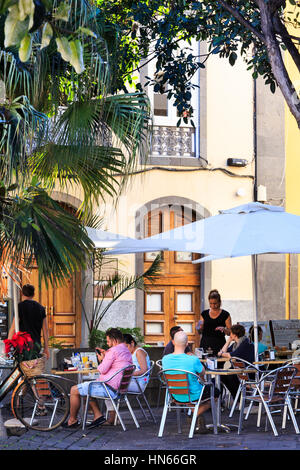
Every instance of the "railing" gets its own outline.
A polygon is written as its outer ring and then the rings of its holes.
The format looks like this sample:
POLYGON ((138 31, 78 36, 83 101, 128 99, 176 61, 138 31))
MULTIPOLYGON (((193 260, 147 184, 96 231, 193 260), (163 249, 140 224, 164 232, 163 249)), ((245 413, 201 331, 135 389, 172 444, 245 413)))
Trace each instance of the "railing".
POLYGON ((156 157, 176 157, 180 158, 185 157, 195 157, 194 144, 194 139, 195 133, 194 128, 188 127, 162 126, 153 126, 153 134, 151 138, 151 156, 156 157))

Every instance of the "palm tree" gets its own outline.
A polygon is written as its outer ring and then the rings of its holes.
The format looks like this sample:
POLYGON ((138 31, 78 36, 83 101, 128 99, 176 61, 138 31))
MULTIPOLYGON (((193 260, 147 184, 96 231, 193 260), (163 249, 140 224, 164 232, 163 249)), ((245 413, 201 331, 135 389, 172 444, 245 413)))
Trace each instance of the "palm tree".
POLYGON ((4 27, 6 14, 0 15, 0 241, 0 264, 16 279, 17 269, 21 266, 28 268, 34 258, 39 269, 40 278, 53 284, 62 282, 78 269, 85 268, 94 247, 84 228, 86 219, 91 213, 93 206, 103 200, 106 194, 116 198, 128 179, 128 175, 137 163, 137 154, 147 151, 147 136, 149 116, 149 105, 146 96, 141 93, 125 93, 114 96, 110 95, 112 76, 107 45, 101 38, 102 24, 96 10, 86 2, 73 0, 68 21, 64 23, 64 38, 73 43, 72 30, 80 36, 82 48, 77 58, 85 64, 76 70, 67 59, 57 40, 59 32, 50 39, 47 47, 39 47, 44 37, 40 25, 30 36, 32 51, 22 63, 17 46, 4 47, 4 27), (51 191, 58 187, 66 192, 77 186, 81 186, 85 197, 76 217, 68 213, 51 198, 51 191))

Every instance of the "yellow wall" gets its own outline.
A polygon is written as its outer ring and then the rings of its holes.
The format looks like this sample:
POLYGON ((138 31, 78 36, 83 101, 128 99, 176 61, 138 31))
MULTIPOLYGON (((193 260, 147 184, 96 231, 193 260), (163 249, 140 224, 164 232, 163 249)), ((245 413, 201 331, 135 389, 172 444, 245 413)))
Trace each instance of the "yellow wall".
MULTIPOLYGON (((173 167, 176 171, 153 170, 132 177, 120 198, 116 208, 112 199, 107 198, 106 202, 94 211, 104 216, 103 229, 123 235, 135 237, 135 223, 136 211, 144 205, 156 199, 166 197, 187 198, 201 205, 211 215, 217 214, 219 210, 229 208, 253 201, 253 179, 240 177, 254 174, 253 157, 253 96, 252 79, 242 60, 238 61, 236 66, 231 67, 227 61, 212 57, 207 64, 207 91, 206 104, 207 108, 206 123, 207 155, 208 165, 206 170, 192 171, 196 167, 173 167), (234 168, 225 166, 229 157, 246 159, 250 163, 244 168, 234 168), (234 172, 239 177, 232 177, 219 170, 209 171, 216 168, 221 168, 234 172), (243 189, 244 193, 242 197, 236 194, 238 189, 243 189)), ((211 263, 211 287, 219 289, 223 300, 252 300, 252 287, 251 264, 249 256, 234 260, 219 260, 211 263)), ((120 268, 130 274, 135 274, 135 255, 123 255, 118 257, 120 261, 120 268)), ((135 292, 131 291, 122 297, 123 300, 134 300, 135 292)), ((74 194, 79 200, 82 196, 78 188, 74 194)), ((148 164, 144 169, 149 169, 148 164)))
MULTIPOLYGON (((300 215, 300 132, 295 119, 286 105, 285 108, 285 134, 286 164, 286 211, 299 215, 300 215)), ((286 53, 285 61, 290 78, 294 84, 299 96, 300 92, 300 74, 288 53, 286 53)), ((290 313, 289 310, 289 271, 288 267, 289 261, 289 255, 287 255, 286 283, 287 287, 286 318, 289 318, 290 313)), ((300 258, 298 255, 298 318, 300 318, 300 270, 300 258)), ((290 28, 290 33, 295 34, 298 32, 292 28, 290 28)))
MULTIPOLYGON (((254 175, 253 156, 253 92, 251 75, 246 70, 244 63, 240 61, 235 67, 231 67, 226 60, 222 60, 213 57, 208 61, 207 70, 207 151, 208 169, 223 168, 231 171, 238 175, 254 175), (228 157, 243 158, 249 161, 249 165, 244 168, 231 168, 226 166, 226 161, 228 157)), ((142 206, 150 201, 160 198, 173 196, 187 198, 198 203, 213 215, 217 214, 219 209, 224 209, 247 203, 253 200, 253 180, 249 178, 231 177, 220 171, 191 171, 189 167, 185 173, 182 167, 171 167, 181 171, 170 172, 161 170, 149 171, 141 175, 133 177, 127 189, 121 197, 116 210, 108 200, 105 209, 106 228, 111 231, 135 238, 135 213, 142 206), (245 194, 242 198, 235 194, 241 187, 245 194)), ((252 290, 251 263, 249 256, 240 259, 230 260, 220 260, 212 262, 211 269, 212 275, 211 282, 212 288, 218 288, 221 293, 223 300, 252 300, 252 290)), ((135 270, 135 255, 126 255, 119 257, 122 266, 133 274, 135 270)), ((134 299, 135 294, 132 290, 127 295, 126 299, 134 299)))

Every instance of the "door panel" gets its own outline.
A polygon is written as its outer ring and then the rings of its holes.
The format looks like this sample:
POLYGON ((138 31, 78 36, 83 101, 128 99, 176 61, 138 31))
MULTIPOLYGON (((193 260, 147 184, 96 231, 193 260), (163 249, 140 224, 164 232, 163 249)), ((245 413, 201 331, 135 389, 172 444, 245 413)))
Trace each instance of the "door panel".
POLYGON ((62 341, 70 347, 75 347, 76 328, 76 315, 75 292, 75 281, 74 276, 65 285, 52 289, 50 301, 53 305, 50 305, 51 331, 51 336, 53 336, 60 341, 62 341))
MULTIPOLYGON (((145 294, 145 307, 144 311, 145 329, 145 340, 150 344, 156 344, 162 341, 166 344, 170 341, 169 332, 170 328, 176 325, 180 325, 188 335, 190 345, 198 347, 199 341, 199 336, 195 329, 195 325, 199 319, 200 313, 200 270, 199 265, 192 264, 192 260, 198 258, 199 255, 185 252, 162 252, 161 274, 155 285, 147 284, 148 291, 145 294), (154 295, 160 292, 162 296, 162 311, 152 310, 152 306, 155 306, 155 300, 159 303, 159 298, 154 295), (153 299, 151 299, 151 294, 153 294, 153 299), (163 328, 159 327, 163 324, 163 328)), ((195 220, 195 216, 189 211, 184 211, 179 205, 177 209, 167 207, 148 213, 145 219, 145 237, 154 235, 162 232, 191 222, 195 220)), ((154 253, 146 253, 144 257, 144 269, 148 269, 158 252, 154 253)))
POLYGON ((38 271, 36 267, 33 267, 29 276, 24 277, 22 283, 29 283, 35 286, 35 299, 45 307, 47 318, 49 337, 52 336, 57 340, 63 343, 65 347, 79 347, 81 340, 81 309, 79 297, 76 294, 80 295, 80 273, 76 273, 65 285, 57 287, 46 286, 44 282, 39 287, 38 276, 38 271))
POLYGON ((170 302, 170 286, 154 285, 145 293, 144 322, 144 329, 147 343, 152 344, 163 342, 164 344, 166 335, 169 329, 169 322, 170 310, 172 306, 170 302))

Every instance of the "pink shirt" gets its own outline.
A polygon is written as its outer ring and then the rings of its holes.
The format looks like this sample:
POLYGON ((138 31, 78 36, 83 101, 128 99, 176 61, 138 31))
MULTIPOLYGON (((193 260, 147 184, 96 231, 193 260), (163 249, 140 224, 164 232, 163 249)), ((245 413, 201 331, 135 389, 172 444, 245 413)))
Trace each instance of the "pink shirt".
MULTIPOLYGON (((132 364, 132 356, 128 349, 123 342, 117 345, 110 348, 106 351, 104 359, 98 367, 98 370, 101 376, 96 380, 100 381, 104 381, 108 379, 115 373, 119 370, 128 365, 132 364)), ((122 374, 117 374, 113 379, 108 382, 109 385, 115 389, 118 389, 120 382, 122 374)))

